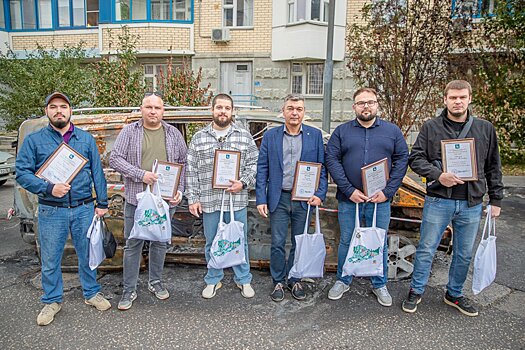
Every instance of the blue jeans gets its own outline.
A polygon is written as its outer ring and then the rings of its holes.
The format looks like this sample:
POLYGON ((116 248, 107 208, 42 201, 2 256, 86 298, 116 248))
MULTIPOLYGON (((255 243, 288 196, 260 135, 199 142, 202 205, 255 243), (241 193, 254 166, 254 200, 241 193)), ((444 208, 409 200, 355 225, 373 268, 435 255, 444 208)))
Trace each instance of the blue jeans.
MULTIPOLYGON (((124 224, 124 235, 126 242, 124 249, 123 264, 123 288, 124 292, 128 292, 135 291, 140 271, 140 263, 142 256, 142 250, 145 241, 140 239, 128 239, 134 224, 134 217, 137 206, 125 202, 124 215, 125 219, 124 224)), ((149 241, 149 257, 148 261, 149 273, 149 282, 162 281, 162 275, 168 243, 167 242, 149 241)), ((175 206, 169 210, 169 217, 172 218, 175 212, 175 206)))
MULTIPOLYGON (((284 283, 294 262, 296 243, 295 236, 299 235, 303 233, 307 214, 307 210, 304 209, 299 201, 291 201, 291 193, 282 192, 279 202, 274 212, 270 213, 271 237, 272 235, 271 244, 270 270, 274 286, 278 283, 284 283), (288 234, 288 228, 291 221, 291 248, 287 260, 285 247, 288 234)), ((288 280, 288 284, 293 284, 300 279, 292 278, 288 280)))
MULTIPOLYGON (((351 284, 353 276, 348 276, 342 277, 342 272, 355 227, 356 203, 352 202, 346 202, 340 201, 338 205, 338 218, 340 226, 340 240, 338 250, 338 256, 337 279, 347 285, 351 284)), ((377 203, 376 226, 388 231, 391 213, 390 208, 390 200, 382 203, 377 203)), ((370 277, 373 288, 380 288, 386 286, 388 275, 388 248, 387 239, 385 239, 383 254, 383 277, 376 276, 370 277)), ((374 203, 359 203, 360 226, 372 226, 374 207, 374 203)))
POLYGON ((451 265, 449 269, 449 281, 447 285, 447 292, 454 297, 462 297, 462 291, 467 275, 471 259, 474 242, 479 229, 482 207, 481 203, 472 207, 468 207, 468 202, 464 200, 445 199, 434 197, 426 196, 420 233, 420 238, 416 254, 411 284, 411 288, 418 294, 423 294, 431 271, 431 267, 434 255, 447 225, 452 221, 453 233, 453 255, 451 265))
POLYGON ((61 303, 63 299, 63 284, 61 268, 61 263, 64 247, 69 234, 71 235, 78 259, 78 271, 84 298, 88 300, 102 289, 96 279, 97 271, 89 268, 89 240, 86 235, 94 215, 94 203, 89 203, 73 208, 68 208, 49 206, 40 204, 38 208, 38 237, 40 245, 41 267, 43 295, 40 300, 46 304, 61 303))
MULTIPOLYGON (((252 275, 250 272, 249 256, 247 238, 247 232, 248 228, 247 221, 247 209, 245 208, 234 212, 235 220, 244 223, 244 244, 246 263, 232 267, 235 275, 234 280, 237 284, 242 285, 251 283, 252 275)), ((203 218, 204 234, 206 239, 205 250, 205 257, 207 262, 210 260, 210 250, 214 239, 216 235, 220 216, 220 211, 216 211, 211 213, 203 213, 203 218)), ((223 269, 208 268, 207 274, 204 279, 206 284, 215 285, 223 279, 224 275, 223 269)), ((223 214, 225 223, 230 223, 230 212, 226 210, 223 214)))

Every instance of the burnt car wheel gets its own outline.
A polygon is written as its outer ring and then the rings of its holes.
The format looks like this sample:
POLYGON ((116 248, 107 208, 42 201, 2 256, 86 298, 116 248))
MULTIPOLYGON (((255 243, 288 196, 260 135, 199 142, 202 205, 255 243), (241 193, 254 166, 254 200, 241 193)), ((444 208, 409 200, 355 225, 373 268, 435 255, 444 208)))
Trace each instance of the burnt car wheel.
POLYGON ((416 248, 409 238, 396 234, 388 234, 388 262, 389 266, 388 273, 388 278, 395 280, 405 279, 411 276, 414 266, 412 262, 416 251, 416 248))

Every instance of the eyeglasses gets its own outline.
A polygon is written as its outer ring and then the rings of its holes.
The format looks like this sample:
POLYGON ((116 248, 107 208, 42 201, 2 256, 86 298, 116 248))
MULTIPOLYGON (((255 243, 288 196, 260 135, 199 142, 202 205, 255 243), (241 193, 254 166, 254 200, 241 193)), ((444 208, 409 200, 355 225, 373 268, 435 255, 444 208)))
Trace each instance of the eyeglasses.
POLYGON ((363 106, 367 105, 371 107, 374 107, 379 102, 371 100, 369 101, 360 101, 355 103, 356 106, 361 107, 365 107, 363 106))
POLYGON ((161 93, 157 92, 148 92, 144 94, 144 98, 151 96, 156 96, 162 99, 163 99, 163 97, 161 93))

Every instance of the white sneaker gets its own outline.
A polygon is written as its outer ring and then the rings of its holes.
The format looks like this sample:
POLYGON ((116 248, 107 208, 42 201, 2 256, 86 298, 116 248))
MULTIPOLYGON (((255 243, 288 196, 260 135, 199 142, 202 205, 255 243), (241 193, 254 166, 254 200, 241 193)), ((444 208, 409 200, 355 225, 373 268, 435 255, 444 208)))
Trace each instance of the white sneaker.
POLYGON ((338 280, 335 283, 330 290, 328 294, 328 298, 331 300, 336 300, 340 299, 343 295, 343 294, 349 290, 349 286, 344 283, 343 282, 338 280))
POLYGON ((255 296, 255 292, 251 285, 249 284, 245 284, 243 285, 237 284, 237 286, 240 290, 241 288, 241 295, 245 298, 252 298, 255 296))
POLYGON ((222 283, 221 282, 217 282, 219 283, 215 285, 207 285, 203 291, 202 292, 202 297, 206 299, 210 299, 214 297, 216 293, 216 291, 222 287, 222 283))
POLYGON ((61 310, 61 304, 57 303, 53 303, 49 304, 46 304, 43 308, 39 314, 37 318, 37 324, 40 326, 44 326, 49 324, 54 320, 54 316, 61 310))
POLYGON ((383 285, 383 287, 375 289, 372 289, 372 292, 376 295, 378 303, 380 304, 387 307, 392 306, 392 298, 388 291, 387 287, 383 285))

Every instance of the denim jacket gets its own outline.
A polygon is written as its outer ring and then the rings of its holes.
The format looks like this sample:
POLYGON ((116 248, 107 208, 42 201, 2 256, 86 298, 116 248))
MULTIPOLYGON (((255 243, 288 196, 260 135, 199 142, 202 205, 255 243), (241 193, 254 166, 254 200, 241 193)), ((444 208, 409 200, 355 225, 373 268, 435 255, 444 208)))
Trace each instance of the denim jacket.
POLYGON ((53 187, 51 183, 34 175, 38 170, 64 140, 61 134, 49 125, 30 134, 25 138, 22 146, 19 150, 16 160, 16 181, 26 190, 38 195, 39 199, 48 202, 55 202, 60 206, 76 206, 80 202, 92 198, 94 185, 98 208, 108 208, 106 181, 104 175, 99 153, 95 140, 89 133, 75 126, 68 145, 85 157, 88 161, 72 181, 70 191, 61 198, 54 197, 51 193, 53 187))

